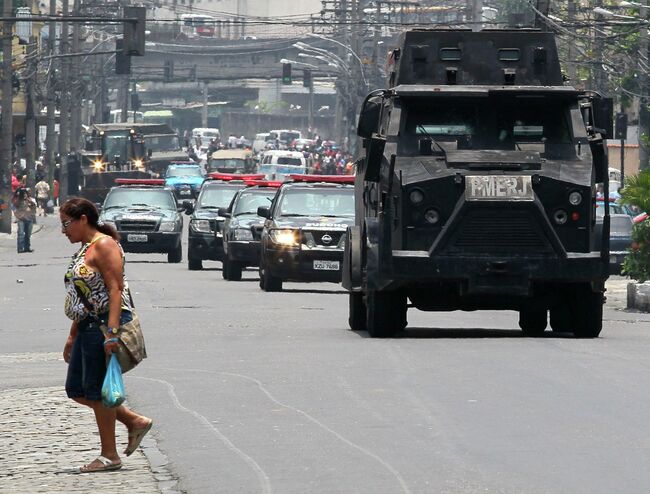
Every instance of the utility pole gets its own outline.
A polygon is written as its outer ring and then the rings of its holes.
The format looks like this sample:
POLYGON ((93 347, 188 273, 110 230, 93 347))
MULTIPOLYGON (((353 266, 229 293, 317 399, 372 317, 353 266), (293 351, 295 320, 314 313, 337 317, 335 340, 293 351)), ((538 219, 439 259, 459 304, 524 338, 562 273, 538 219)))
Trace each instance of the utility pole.
MULTIPOLYGON (((1 210, 0 232, 11 233, 11 211, 10 207, 12 194, 11 187, 11 170, 13 158, 12 148, 13 138, 13 112, 12 103, 13 91, 12 80, 13 76, 12 67, 12 23, 4 20, 2 32, 2 77, 1 81, 2 95, 1 105, 2 109, 1 123, 2 127, 0 135, 0 206, 1 210)), ((13 12, 13 0, 3 0, 3 17, 11 17, 13 12)))
MULTIPOLYGON (((62 58, 60 66, 61 72, 61 76, 59 82, 60 86, 59 147, 59 152, 61 159, 61 164, 59 176, 60 191, 59 198, 61 204, 67 198, 68 183, 67 160, 69 149, 69 118, 70 108, 69 85, 70 81, 69 72, 69 62, 67 58, 62 58)), ((65 54, 69 51, 68 47, 69 35, 69 27, 68 22, 62 22, 61 37, 59 44, 61 54, 65 54)), ((62 0, 62 14, 64 17, 69 15, 69 0, 62 0)))
MULTIPOLYGON (((648 81, 647 67, 644 67, 643 59, 650 55, 648 37, 648 32, 645 27, 639 30, 639 50, 642 55, 639 59, 639 94, 641 95, 638 100, 639 108, 639 124, 638 128, 639 136, 639 171, 648 169, 649 165, 649 157, 648 140, 650 137, 650 113, 648 109, 647 87, 648 81)), ((647 19, 648 15, 648 0, 641 0, 642 6, 639 10, 639 15, 641 19, 647 19)))
POLYGON ((204 80, 202 83, 202 87, 203 103, 201 115, 202 115, 202 127, 207 128, 208 126, 208 104, 209 100, 208 95, 208 81, 204 80))
MULTIPOLYGON (((569 39, 567 45, 568 48, 567 53, 568 60, 567 67, 567 74, 571 83, 571 85, 575 87, 577 83, 577 75, 575 59, 576 59, 575 41, 573 39, 569 39)), ((570 26, 573 26, 576 18, 576 7, 575 0, 568 0, 568 21, 570 26)))
MULTIPOLYGON (((51 69, 56 65, 54 59, 50 60, 50 68, 48 76, 47 94, 46 153, 46 161, 48 168, 48 181, 51 191, 54 191, 55 152, 56 142, 55 127, 56 113, 55 80, 55 71, 51 69)), ((50 56, 54 56, 55 52, 56 34, 56 24, 52 20, 48 25, 48 52, 50 56)), ((49 9, 49 13, 52 17, 56 15, 56 0, 50 0, 49 9)))
POLYGON ((35 100, 35 94, 34 87, 36 83, 37 73, 37 64, 35 59, 37 39, 30 35, 27 54, 29 76, 26 81, 25 86, 26 109, 24 134, 26 138, 25 149, 25 154, 27 177, 27 185, 32 188, 35 184, 35 160, 38 147, 37 142, 37 131, 36 112, 37 104, 35 100))
MULTIPOLYGON (((73 57, 70 63, 71 69, 69 73, 69 80, 70 96, 69 100, 70 110, 69 139, 71 151, 78 151, 79 147, 79 140, 81 132, 81 107, 82 101, 80 88, 81 80, 80 61, 79 57, 73 57)), ((80 49, 80 23, 74 23, 72 29, 72 53, 79 53, 80 49)), ((74 0, 73 5, 73 16, 79 16, 80 12, 80 0, 74 0)))

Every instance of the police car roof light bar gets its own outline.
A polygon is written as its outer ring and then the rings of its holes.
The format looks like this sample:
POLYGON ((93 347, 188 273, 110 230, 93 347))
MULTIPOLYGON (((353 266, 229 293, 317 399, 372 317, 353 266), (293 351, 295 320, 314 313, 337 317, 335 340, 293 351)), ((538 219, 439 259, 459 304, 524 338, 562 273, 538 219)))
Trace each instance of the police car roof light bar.
POLYGON ((118 185, 140 185, 157 186, 161 186, 165 184, 165 179, 136 179, 120 178, 116 178, 114 182, 118 185))
POLYGON ((289 177, 294 182, 315 183, 322 182, 333 183, 350 184, 354 184, 355 179, 355 175, 310 175, 294 174, 290 174, 289 177))
POLYGON ((244 183, 248 186, 256 186, 265 187, 278 188, 286 182, 280 181, 255 180, 245 180, 244 183))
POLYGON ((265 178, 265 174, 237 174, 215 173, 217 172, 207 175, 212 179, 225 181, 240 180, 260 180, 265 178))

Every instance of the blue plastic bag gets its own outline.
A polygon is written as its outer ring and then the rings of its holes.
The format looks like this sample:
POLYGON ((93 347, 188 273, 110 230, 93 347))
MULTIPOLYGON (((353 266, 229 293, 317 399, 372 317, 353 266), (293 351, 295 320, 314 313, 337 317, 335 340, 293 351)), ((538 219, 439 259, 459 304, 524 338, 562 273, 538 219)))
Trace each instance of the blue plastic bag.
POLYGON ((111 356, 103 383, 102 390, 102 401, 105 407, 112 408, 120 406, 126 400, 126 394, 123 382, 121 368, 115 352, 111 356))

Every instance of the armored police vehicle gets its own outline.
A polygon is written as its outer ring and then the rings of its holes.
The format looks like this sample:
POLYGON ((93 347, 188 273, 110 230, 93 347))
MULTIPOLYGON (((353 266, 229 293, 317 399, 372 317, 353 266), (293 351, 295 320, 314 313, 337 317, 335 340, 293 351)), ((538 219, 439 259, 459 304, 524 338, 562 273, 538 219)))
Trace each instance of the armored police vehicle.
POLYGON ((612 105, 609 99, 564 85, 553 34, 536 31, 489 31, 419 30, 403 33, 400 48, 392 52, 389 89, 375 91, 368 96, 360 112, 358 133, 363 139, 367 156, 357 163, 355 225, 348 231, 343 272, 343 286, 350 291, 350 326, 355 330, 366 329, 372 337, 390 337, 407 326, 407 301, 420 310, 436 311, 498 309, 519 311, 519 326, 526 335, 540 335, 546 329, 549 315, 552 330, 593 338, 601 332, 604 285, 608 274, 609 213, 606 209, 602 229, 595 229, 595 183, 602 182, 607 193, 607 161, 603 139, 611 135, 612 105))
POLYGON ((102 206, 100 220, 116 228, 121 237, 120 242, 125 252, 144 253, 166 253, 168 263, 179 263, 182 259, 181 237, 183 226, 183 219, 181 212, 188 206, 179 207, 171 189, 163 186, 165 180, 149 179, 116 179, 116 186, 110 190, 102 206))
POLYGON ((258 214, 266 219, 261 237, 261 249, 259 265, 260 287, 265 291, 281 291, 283 281, 326 282, 340 283, 346 229, 354 223, 354 188, 352 184, 354 177, 347 176, 291 175, 292 182, 286 182, 280 188, 272 204, 258 207, 258 214))

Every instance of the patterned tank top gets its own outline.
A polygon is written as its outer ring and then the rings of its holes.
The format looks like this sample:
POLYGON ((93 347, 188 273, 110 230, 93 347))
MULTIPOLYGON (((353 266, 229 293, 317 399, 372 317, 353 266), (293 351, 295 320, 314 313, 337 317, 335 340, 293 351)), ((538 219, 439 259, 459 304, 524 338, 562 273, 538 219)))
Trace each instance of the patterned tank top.
MULTIPOLYGON (((106 235, 95 238, 92 242, 83 245, 79 251, 74 255, 65 275, 64 281, 66 292, 65 305, 64 309, 67 317, 72 320, 81 321, 90 315, 97 316, 108 313, 109 307, 109 296, 101 273, 88 266, 85 262, 85 255, 91 246, 106 235)), ((124 288, 122 292, 122 310, 133 311, 132 301, 128 285, 124 276, 124 288)), ((118 243, 121 252, 124 272, 124 261, 125 257, 122 248, 118 243)))

